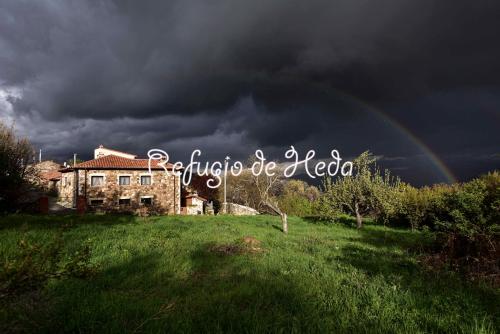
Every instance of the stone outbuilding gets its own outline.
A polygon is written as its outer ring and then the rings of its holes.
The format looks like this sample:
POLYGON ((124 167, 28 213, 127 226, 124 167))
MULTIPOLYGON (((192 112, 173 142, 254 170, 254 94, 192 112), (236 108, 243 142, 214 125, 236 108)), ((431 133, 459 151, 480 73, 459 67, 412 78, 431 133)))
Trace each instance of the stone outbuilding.
POLYGON ((182 214, 191 215, 197 215, 204 214, 205 209, 204 208, 205 203, 208 201, 204 198, 200 196, 195 192, 185 196, 185 197, 182 202, 185 202, 185 206, 182 207, 182 214))

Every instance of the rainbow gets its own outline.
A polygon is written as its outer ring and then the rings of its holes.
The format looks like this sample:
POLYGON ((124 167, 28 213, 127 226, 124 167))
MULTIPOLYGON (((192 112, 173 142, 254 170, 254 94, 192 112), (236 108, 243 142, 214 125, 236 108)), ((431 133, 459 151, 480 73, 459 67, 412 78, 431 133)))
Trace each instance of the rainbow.
POLYGON ((374 115, 379 119, 387 123, 398 132, 398 133, 407 138, 427 157, 432 164, 447 181, 447 183, 454 183, 459 182, 452 172, 440 158, 437 154, 432 151, 430 147, 414 134, 411 130, 389 115, 381 110, 374 107, 354 96, 342 91, 323 86, 321 90, 333 91, 337 97, 339 96, 348 102, 353 103, 362 109, 374 115))

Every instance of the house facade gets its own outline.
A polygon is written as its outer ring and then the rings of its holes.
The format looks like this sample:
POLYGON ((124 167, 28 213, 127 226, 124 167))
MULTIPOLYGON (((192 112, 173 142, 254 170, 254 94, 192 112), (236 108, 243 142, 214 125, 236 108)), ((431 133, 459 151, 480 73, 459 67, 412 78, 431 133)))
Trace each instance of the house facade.
POLYGON ((67 207, 77 207, 79 202, 84 202, 89 210, 98 210, 116 212, 130 212, 153 211, 160 214, 181 214, 181 184, 179 175, 174 175, 172 163, 164 165, 170 173, 167 174, 162 166, 158 166, 159 160, 151 160, 151 172, 149 172, 149 159, 139 159, 135 156, 127 153, 105 148, 102 145, 94 150, 94 159, 76 164, 61 170, 61 180, 59 184, 59 203, 67 207))

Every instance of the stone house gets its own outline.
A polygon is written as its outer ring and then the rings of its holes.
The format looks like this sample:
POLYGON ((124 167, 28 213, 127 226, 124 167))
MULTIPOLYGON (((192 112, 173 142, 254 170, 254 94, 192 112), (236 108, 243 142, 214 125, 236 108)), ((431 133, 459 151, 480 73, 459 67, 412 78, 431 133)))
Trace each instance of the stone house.
POLYGON ((196 215, 203 214, 204 212, 204 205, 207 201, 206 199, 198 195, 196 191, 185 196, 182 200, 181 214, 192 215, 196 215))
POLYGON ((101 145, 94 152, 94 159, 61 169, 61 180, 59 184, 59 203, 67 207, 76 207, 78 201, 85 201, 87 208, 91 210, 122 212, 133 212, 152 211, 162 214, 181 214, 181 184, 179 175, 173 175, 172 171, 173 165, 169 163, 165 165, 170 175, 166 173, 163 167, 158 165, 159 160, 151 160, 151 173, 149 173, 149 159, 138 159, 135 155, 106 148, 101 145))
POLYGON ((62 166, 54 161, 50 160, 46 160, 35 164, 33 166, 35 170, 38 177, 35 181, 47 191, 57 191, 59 187, 59 183, 61 178, 61 173, 59 170, 62 166))

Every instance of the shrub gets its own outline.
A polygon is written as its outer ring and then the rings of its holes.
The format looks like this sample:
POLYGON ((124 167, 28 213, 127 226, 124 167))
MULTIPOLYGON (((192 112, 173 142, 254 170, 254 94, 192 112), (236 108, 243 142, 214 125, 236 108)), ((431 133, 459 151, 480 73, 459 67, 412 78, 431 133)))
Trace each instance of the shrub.
POLYGON ((59 236, 52 242, 44 246, 25 239, 18 240, 18 254, 12 259, 5 259, 0 268, 0 297, 4 296, 17 294, 42 287, 49 279, 53 278, 58 279, 68 277, 85 277, 94 273, 94 268, 90 265, 91 249, 87 244, 72 254, 64 257, 63 250, 64 244, 62 238, 59 236))
POLYGON ((400 197, 400 204, 395 206, 396 210, 390 213, 390 217, 394 222, 414 228, 426 227, 439 232, 454 232, 471 239, 477 235, 497 233, 500 215, 500 173, 494 172, 463 184, 443 185, 438 185, 431 187, 425 187, 418 189, 410 186, 406 186, 400 197))
POLYGON ((393 212, 390 221, 416 228, 426 228, 435 231, 438 235, 435 247, 440 259, 450 264, 452 268, 463 272, 470 276, 481 276, 500 281, 500 270, 498 260, 500 253, 500 173, 494 172, 463 184, 441 185, 420 188, 406 187, 397 210, 393 212))
POLYGON ((394 200, 398 202, 393 211, 389 213, 391 225, 401 225, 409 227, 413 230, 420 228, 424 226, 431 228, 435 225, 436 215, 440 215, 444 211, 442 199, 443 194, 449 191, 449 186, 445 185, 438 185, 431 187, 424 187, 419 189, 406 184, 398 196, 394 196, 394 200))

